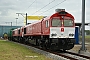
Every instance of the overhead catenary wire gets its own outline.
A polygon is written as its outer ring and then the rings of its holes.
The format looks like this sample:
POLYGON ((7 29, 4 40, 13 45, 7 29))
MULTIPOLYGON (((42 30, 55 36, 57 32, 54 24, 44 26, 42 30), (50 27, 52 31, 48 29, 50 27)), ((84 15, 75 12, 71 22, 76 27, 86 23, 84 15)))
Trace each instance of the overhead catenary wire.
MULTIPOLYGON (((28 7, 25 11, 30 7, 37 1, 35 0, 34 0, 28 7)), ((24 17, 22 13, 20 13, 26 20, 26 26, 27 24, 27 12, 26 14, 26 18, 24 17)), ((18 15, 19 17, 19 14, 18 15)))
POLYGON ((56 0, 53 0, 46 5, 41 8, 35 12, 30 15, 33 15, 41 10, 49 5, 55 1, 56 0))
POLYGON ((40 15, 44 13, 57 6, 65 2, 67 0, 63 0, 63 1, 50 8, 47 10, 46 10, 43 12, 37 15, 40 15))
POLYGON ((31 7, 36 1, 37 0, 34 0, 28 7, 25 11, 31 7))

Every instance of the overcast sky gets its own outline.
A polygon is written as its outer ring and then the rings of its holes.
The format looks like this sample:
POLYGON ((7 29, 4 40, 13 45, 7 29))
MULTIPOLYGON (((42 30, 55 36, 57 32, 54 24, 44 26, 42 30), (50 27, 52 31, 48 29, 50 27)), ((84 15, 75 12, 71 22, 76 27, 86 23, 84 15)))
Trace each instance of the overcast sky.
MULTIPOLYGON (((31 16, 32 15, 37 15, 48 16, 53 14, 54 12, 55 14, 55 9, 60 8, 61 9, 65 9, 65 10, 73 15, 75 19, 75 22, 81 22, 82 20, 81 21, 82 17, 81 18, 82 14, 81 16, 82 12, 82 0, 65 0, 67 1, 61 0, 0 0, 0 25, 10 25, 10 23, 5 23, 8 22, 12 22, 12 23, 15 27, 16 23, 16 19, 14 18, 18 18, 17 21, 17 25, 21 26, 25 24, 23 23, 24 21, 24 17, 20 15, 19 16, 15 13, 26 13, 31 16)), ((86 22, 90 22, 90 0, 85 0, 86 2, 86 15, 85 20, 86 22)))

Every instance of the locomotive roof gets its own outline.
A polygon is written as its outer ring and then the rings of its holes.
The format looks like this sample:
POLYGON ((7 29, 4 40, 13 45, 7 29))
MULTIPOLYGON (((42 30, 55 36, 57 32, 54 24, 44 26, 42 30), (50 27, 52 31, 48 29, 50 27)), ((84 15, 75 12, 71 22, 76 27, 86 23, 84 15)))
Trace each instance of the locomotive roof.
MULTIPOLYGON (((42 19, 46 20, 51 19, 51 18, 56 17, 59 15, 59 12, 57 12, 53 14, 52 15, 42 19)), ((74 19, 74 17, 69 13, 65 11, 63 11, 67 14, 65 15, 68 16, 74 19)), ((63 15, 63 14, 62 13, 62 15, 63 15)))
POLYGON ((38 20, 34 22, 33 22, 30 24, 24 26, 24 27, 28 27, 29 26, 37 23, 42 21, 43 20, 38 20))
POLYGON ((50 19, 50 17, 52 16, 48 16, 42 19, 46 20, 50 19))
POLYGON ((62 16, 66 16, 70 17, 74 19, 74 17, 69 13, 65 11, 62 11, 62 13, 60 12, 58 12, 52 15, 50 18, 56 17, 61 15, 62 16), (61 13, 61 14, 60 15, 60 13, 61 13))
POLYGON ((17 28, 12 31, 14 31, 19 29, 21 28, 17 28))
POLYGON ((50 16, 44 18, 40 20, 34 22, 23 27, 27 27, 27 26, 35 24, 42 21, 43 20, 47 20, 52 18, 55 17, 59 16, 61 12, 61 14, 62 16, 65 15, 70 17, 74 19, 74 17, 69 13, 65 11, 62 11, 58 12, 57 12, 53 14, 50 16), (64 13, 64 14, 63 15, 63 13, 64 13))
POLYGON ((17 30, 18 29, 14 29, 13 31, 17 30))

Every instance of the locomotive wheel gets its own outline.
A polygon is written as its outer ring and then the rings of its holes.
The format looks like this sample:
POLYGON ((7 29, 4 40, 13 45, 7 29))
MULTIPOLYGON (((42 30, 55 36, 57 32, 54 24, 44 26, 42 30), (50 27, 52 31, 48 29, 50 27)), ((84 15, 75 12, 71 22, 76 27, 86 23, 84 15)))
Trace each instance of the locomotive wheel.
POLYGON ((39 41, 38 40, 38 44, 37 44, 40 48, 47 49, 47 43, 39 41))
POLYGON ((25 41, 24 44, 27 44, 27 40, 28 39, 24 38, 25 41))
POLYGON ((69 50, 73 48, 74 47, 74 43, 70 43, 64 46, 67 47, 62 49, 64 50, 69 50))
POLYGON ((21 41, 20 40, 20 36, 18 39, 19 44, 21 41))
POLYGON ((25 41, 23 37, 21 37, 20 41, 21 39, 21 43, 25 44, 25 41))
POLYGON ((44 50, 45 48, 45 43, 41 43, 40 47, 41 46, 44 50))
POLYGON ((72 44, 69 44, 69 48, 72 49, 74 47, 74 43, 70 43, 72 44))
POLYGON ((57 50, 56 46, 57 45, 53 44, 50 46, 50 50, 54 51, 57 50))

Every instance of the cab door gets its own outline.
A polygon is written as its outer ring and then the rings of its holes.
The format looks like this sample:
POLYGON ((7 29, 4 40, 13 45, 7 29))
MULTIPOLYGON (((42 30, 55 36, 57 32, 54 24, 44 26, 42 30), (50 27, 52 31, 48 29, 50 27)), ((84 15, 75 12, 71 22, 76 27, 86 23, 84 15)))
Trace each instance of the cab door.
POLYGON ((50 31, 49 27, 50 29, 49 20, 46 20, 42 22, 42 31, 43 35, 49 35, 50 31))

